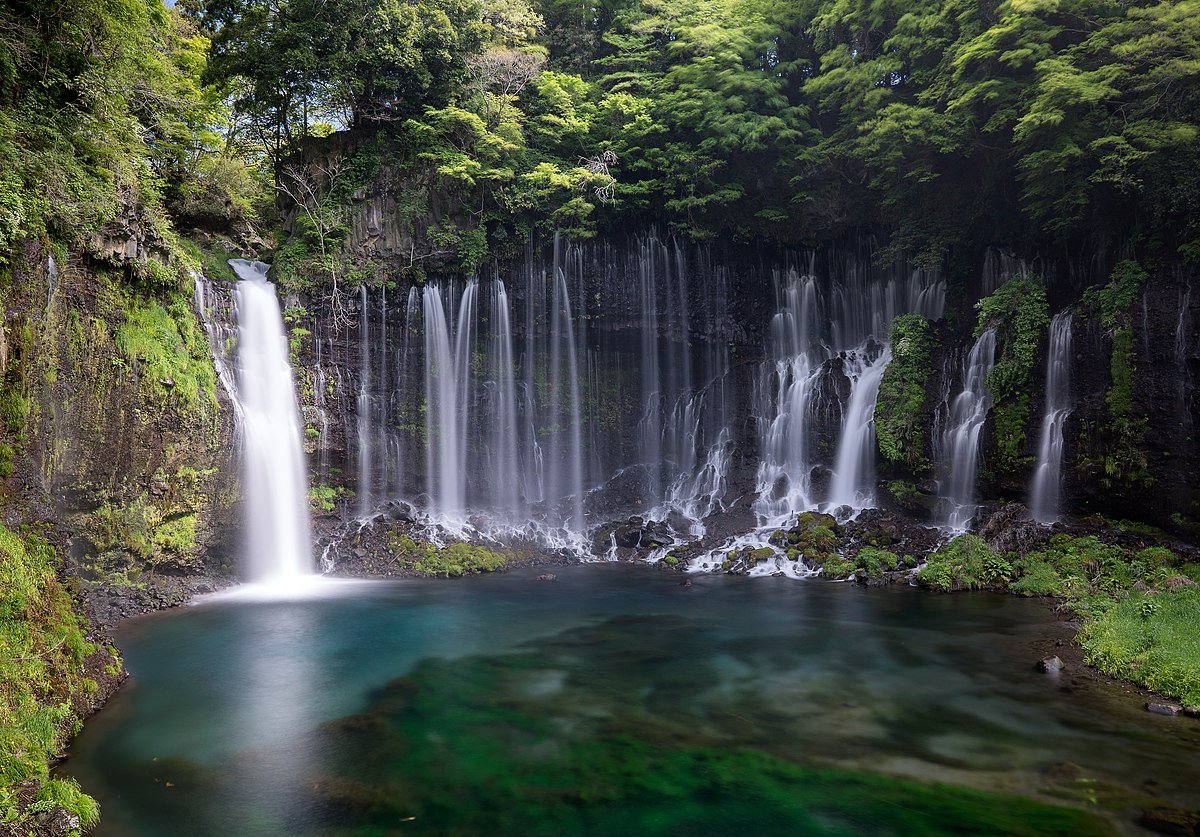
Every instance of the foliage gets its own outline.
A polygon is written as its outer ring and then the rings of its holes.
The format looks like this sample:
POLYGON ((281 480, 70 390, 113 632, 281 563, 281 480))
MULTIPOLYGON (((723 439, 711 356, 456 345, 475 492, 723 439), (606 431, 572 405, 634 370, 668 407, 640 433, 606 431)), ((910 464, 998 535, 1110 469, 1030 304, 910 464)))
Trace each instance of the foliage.
POLYGON ((37 800, 62 806, 79 815, 84 825, 93 825, 97 818, 97 804, 70 782, 50 781, 46 763, 61 751, 67 737, 79 729, 78 706, 88 701, 98 688, 87 676, 84 663, 101 649, 86 640, 83 626, 72 608, 70 596, 56 578, 54 548, 33 534, 22 537, 0 524, 0 647, 5 651, 0 657, 0 821, 21 834, 26 824, 16 802, 16 785, 30 780, 41 785, 37 800))
POLYGON ((331 486, 324 483, 309 487, 309 494, 310 507, 317 512, 330 513, 335 511, 337 501, 348 493, 347 489, 342 486, 331 486))
POLYGON ((885 572, 893 571, 905 564, 911 565, 908 558, 902 559, 895 553, 885 549, 865 545, 850 559, 835 557, 824 562, 821 566, 823 576, 836 579, 847 578, 862 573, 867 579, 877 579, 882 577, 885 572))
POLYGON ((875 430, 880 454, 888 463, 905 465, 911 473, 925 466, 922 419, 926 401, 926 387, 932 372, 931 353, 934 345, 932 331, 927 320, 918 314, 906 314, 898 317, 892 322, 890 339, 892 359, 885 370, 880 385, 875 411, 875 430))
POLYGON ((1133 398, 1136 368, 1134 360, 1134 336, 1130 314, 1147 279, 1147 274, 1136 261, 1126 260, 1117 265, 1106 285, 1087 289, 1081 303, 1085 311, 1097 316, 1111 338, 1110 385, 1104 396, 1108 414, 1094 452, 1079 457, 1079 467, 1086 468, 1097 461, 1100 466, 1100 482, 1105 488, 1148 486, 1153 480, 1148 471, 1144 443, 1148 422, 1147 416, 1135 415, 1133 398))
POLYGON ((1005 586, 1014 571, 1008 560, 998 555, 980 538, 971 534, 964 534, 957 537, 942 546, 928 557, 926 564, 918 571, 917 580, 922 584, 945 591, 958 590, 970 590, 1005 586))
POLYGON ((987 387, 993 399, 993 416, 997 446, 995 467, 1002 474, 1016 473, 1022 464, 1021 452, 1029 417, 1029 394, 1032 373, 1041 339, 1049 323, 1049 314, 1045 290, 1035 277, 1023 275, 1011 278, 997 290, 977 303, 979 313, 975 333, 977 338, 989 327, 997 330, 998 358, 987 376, 987 387))
POLYGON ((413 571, 421 575, 453 577, 483 572, 490 572, 503 568, 512 557, 506 553, 463 542, 455 542, 443 547, 425 542, 419 542, 404 534, 391 534, 389 538, 389 547, 395 555, 410 564, 413 571))

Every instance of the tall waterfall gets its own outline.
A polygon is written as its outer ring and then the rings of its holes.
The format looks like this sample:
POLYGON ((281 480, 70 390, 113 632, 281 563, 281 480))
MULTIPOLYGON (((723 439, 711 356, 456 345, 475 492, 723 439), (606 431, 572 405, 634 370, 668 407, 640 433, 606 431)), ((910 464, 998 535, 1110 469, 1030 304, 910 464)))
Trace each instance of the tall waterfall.
POLYGON ((251 580, 279 588, 314 572, 308 515, 307 482, 301 444, 301 426, 280 305, 274 286, 266 280, 267 264, 237 259, 229 262, 239 279, 236 289, 238 340, 236 398, 241 421, 243 460, 243 488, 246 518, 248 574, 251 580))
POLYGON ((975 485, 979 451, 979 438, 992 402, 986 383, 987 375, 995 363, 996 330, 989 328, 983 332, 973 345, 963 370, 962 389, 950 405, 948 418, 940 440, 941 466, 944 477, 941 486, 940 517, 944 525, 955 530, 963 530, 969 525, 977 510, 975 503, 975 485))
POLYGON ((1045 410, 1041 427, 1038 458, 1032 481, 1029 504, 1033 518, 1044 523, 1053 523, 1060 513, 1062 486, 1063 429, 1071 408, 1070 377, 1070 358, 1072 334, 1072 315, 1067 309, 1055 316, 1050 324, 1049 345, 1045 383, 1045 410))

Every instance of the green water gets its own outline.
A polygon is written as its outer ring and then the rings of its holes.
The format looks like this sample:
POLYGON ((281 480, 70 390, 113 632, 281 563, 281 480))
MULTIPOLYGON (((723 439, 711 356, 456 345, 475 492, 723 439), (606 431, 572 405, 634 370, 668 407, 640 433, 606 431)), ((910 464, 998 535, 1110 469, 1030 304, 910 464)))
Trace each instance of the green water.
POLYGON ((1076 670, 1054 678, 1034 672, 1032 664, 1068 635, 1042 603, 988 595, 936 596, 909 589, 864 590, 846 584, 704 576, 684 590, 677 576, 637 567, 603 565, 564 569, 555 582, 535 582, 532 572, 450 581, 364 584, 325 598, 294 602, 214 602, 129 622, 119 636, 133 680, 83 731, 65 767, 103 806, 102 835, 249 834, 1084 834, 1129 831, 1141 807, 1200 804, 1200 726, 1187 719, 1151 717, 1123 687, 1095 683, 1076 670))

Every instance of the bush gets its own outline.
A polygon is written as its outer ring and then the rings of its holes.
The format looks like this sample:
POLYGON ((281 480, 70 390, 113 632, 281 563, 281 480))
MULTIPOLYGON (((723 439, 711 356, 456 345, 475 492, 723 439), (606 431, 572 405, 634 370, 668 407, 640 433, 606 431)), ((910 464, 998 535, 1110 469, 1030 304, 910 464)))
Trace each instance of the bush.
POLYGON ((1007 560, 997 554, 979 537, 967 533, 955 538, 930 555, 925 565, 916 576, 920 583, 945 591, 1005 586, 1013 572, 1013 567, 1007 560))
POLYGON ((414 571, 422 575, 451 577, 482 572, 490 572, 503 568, 510 558, 510 554, 463 542, 457 542, 444 547, 416 541, 406 534, 389 536, 389 546, 394 554, 409 563, 414 571))

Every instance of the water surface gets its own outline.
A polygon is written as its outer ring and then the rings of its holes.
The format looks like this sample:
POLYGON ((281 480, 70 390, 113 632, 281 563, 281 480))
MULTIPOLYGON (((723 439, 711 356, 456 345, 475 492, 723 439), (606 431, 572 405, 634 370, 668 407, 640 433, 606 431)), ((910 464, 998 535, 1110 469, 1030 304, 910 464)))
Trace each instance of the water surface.
POLYGON ((1044 603, 990 595, 932 595, 906 588, 867 590, 844 584, 700 575, 685 589, 676 575, 630 566, 594 565, 560 570, 556 582, 537 582, 532 571, 450 581, 406 581, 350 586, 334 597, 288 602, 211 602, 131 621, 119 633, 132 681, 83 730, 65 767, 103 806, 102 834, 650 834, 1099 833, 1130 829, 1140 808, 1162 804, 1200 805, 1200 727, 1188 719, 1151 717, 1127 688, 1096 681, 1077 668, 1054 678, 1034 672, 1032 664, 1068 635, 1044 603))

